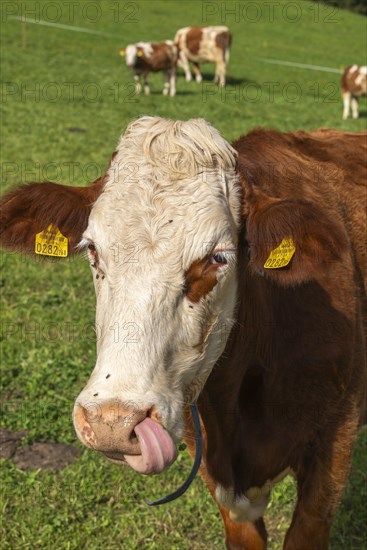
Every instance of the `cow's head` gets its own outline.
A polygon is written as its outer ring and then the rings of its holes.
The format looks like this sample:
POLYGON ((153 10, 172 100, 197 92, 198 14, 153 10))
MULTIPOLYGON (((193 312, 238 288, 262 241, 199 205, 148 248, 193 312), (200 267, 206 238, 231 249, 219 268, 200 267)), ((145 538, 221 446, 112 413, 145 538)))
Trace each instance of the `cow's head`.
POLYGON ((183 407, 198 396, 216 360, 223 351, 234 314, 236 295, 236 278, 235 269, 240 203, 236 175, 236 153, 216 130, 203 120, 176 122, 156 118, 144 117, 131 124, 122 138, 106 175, 90 187, 77 189, 54 184, 33 184, 14 190, 2 200, 3 224, 2 241, 9 246, 33 251, 35 234, 52 225, 69 238, 72 250, 87 250, 97 298, 97 361, 89 381, 76 400, 74 418, 75 430, 82 442, 118 463, 127 460, 136 470, 148 473, 161 471, 176 458, 174 443, 183 435, 183 407))
POLYGON ((124 54, 126 58, 126 65, 129 67, 134 67, 136 63, 138 58, 143 56, 143 48, 137 44, 129 44, 124 51, 124 54))

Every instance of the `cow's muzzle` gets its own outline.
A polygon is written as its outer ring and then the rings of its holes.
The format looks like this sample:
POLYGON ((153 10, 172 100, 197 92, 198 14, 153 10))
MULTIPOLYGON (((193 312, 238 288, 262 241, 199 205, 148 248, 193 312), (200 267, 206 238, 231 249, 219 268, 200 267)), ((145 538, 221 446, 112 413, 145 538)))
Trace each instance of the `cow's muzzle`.
POLYGON ((154 409, 146 410, 138 410, 132 407, 128 407, 118 402, 106 402, 99 404, 93 404, 89 406, 76 403, 73 416, 75 429, 80 440, 88 447, 104 454, 104 456, 113 462, 120 465, 126 462, 135 470, 141 473, 148 474, 161 473, 176 459, 177 451, 170 435, 158 421, 154 409))

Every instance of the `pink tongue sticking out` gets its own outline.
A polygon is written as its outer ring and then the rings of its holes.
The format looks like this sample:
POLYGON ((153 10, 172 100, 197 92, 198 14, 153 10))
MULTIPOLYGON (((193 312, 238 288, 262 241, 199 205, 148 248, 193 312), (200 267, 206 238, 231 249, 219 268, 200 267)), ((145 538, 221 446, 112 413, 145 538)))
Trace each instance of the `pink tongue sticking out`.
POLYGON ((126 462, 137 472, 145 474, 155 474, 163 472, 177 457, 177 450, 168 432, 157 422, 148 417, 136 425, 134 430, 139 440, 141 451, 141 455, 124 455, 126 462))

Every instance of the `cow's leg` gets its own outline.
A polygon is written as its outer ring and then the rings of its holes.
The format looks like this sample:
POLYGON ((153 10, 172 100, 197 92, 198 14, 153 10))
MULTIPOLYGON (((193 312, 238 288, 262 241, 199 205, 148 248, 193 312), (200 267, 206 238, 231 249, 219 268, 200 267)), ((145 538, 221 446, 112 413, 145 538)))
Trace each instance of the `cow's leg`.
MULTIPOLYGON (((227 550, 266 550, 267 544, 267 534, 263 518, 259 518, 254 522, 237 522, 231 519, 229 510, 219 505, 215 496, 216 482, 212 479, 207 470, 204 457, 206 452, 206 442, 205 429, 202 423, 203 441, 203 457, 200 468, 200 474, 207 486, 221 514, 225 528, 226 544, 227 550)), ((195 454, 195 434, 190 413, 185 413, 185 440, 190 454, 193 458, 195 454)))
POLYGON ((177 65, 184 69, 186 81, 191 81, 192 79, 191 70, 190 72, 189 62, 186 56, 183 52, 184 51, 180 51, 177 65))
POLYGON ((169 73, 170 83, 170 96, 175 96, 176 92, 176 67, 172 67, 169 73))
POLYGON ((215 63, 215 70, 214 83, 216 83, 220 85, 221 86, 225 86, 226 65, 225 61, 221 59, 215 63))
POLYGON ((144 93, 145 95, 149 95, 150 94, 150 90, 148 78, 148 72, 144 73, 144 93))
POLYGON ((267 546, 267 534, 263 518, 260 518, 253 523, 247 522, 239 523, 230 519, 228 511, 219 506, 218 506, 221 513, 225 528, 226 538, 226 550, 266 550, 267 546))
POLYGON ((226 66, 225 60, 221 60, 217 62, 216 66, 216 70, 215 81, 219 83, 220 86, 225 86, 226 66))
POLYGON ((220 76, 219 69, 219 65, 218 61, 215 61, 215 73, 213 81, 214 83, 219 84, 220 76))
POLYGON ((298 500, 291 525, 286 535, 284 546, 284 550, 327 550, 329 546, 329 540, 331 524, 342 494, 349 472, 352 455, 352 449, 357 430, 357 420, 353 419, 336 429, 332 428, 330 435, 320 434, 319 444, 310 450, 300 472, 297 472, 298 488, 298 500))
POLYGON ((170 82, 170 74, 168 70, 164 72, 164 82, 163 95, 166 96, 169 94, 170 82))
POLYGON ((199 65, 197 62, 193 62, 193 70, 195 74, 196 80, 196 82, 202 82, 202 75, 200 70, 199 65))
POLYGON ((359 105, 358 98, 354 96, 352 96, 351 101, 352 117, 355 119, 357 119, 359 115, 359 105))
POLYGON ((344 92, 343 95, 343 119, 345 120, 348 118, 349 114, 351 99, 351 93, 349 92, 344 92))
POLYGON ((140 76, 139 74, 135 74, 134 76, 135 86, 135 91, 138 96, 141 92, 140 76))

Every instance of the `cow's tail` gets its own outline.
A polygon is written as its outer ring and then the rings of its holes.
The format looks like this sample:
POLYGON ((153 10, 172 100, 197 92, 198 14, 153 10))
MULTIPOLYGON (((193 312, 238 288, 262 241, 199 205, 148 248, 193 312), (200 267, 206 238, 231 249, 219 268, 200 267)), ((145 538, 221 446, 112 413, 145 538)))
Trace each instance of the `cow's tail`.
POLYGON ((230 49, 228 46, 224 51, 224 60, 227 66, 228 62, 229 64, 230 54, 230 49))
POLYGON ((224 60, 226 64, 227 65, 228 65, 230 57, 230 50, 232 43, 233 37, 232 39, 232 35, 229 31, 228 33, 226 42, 224 49, 224 60))

